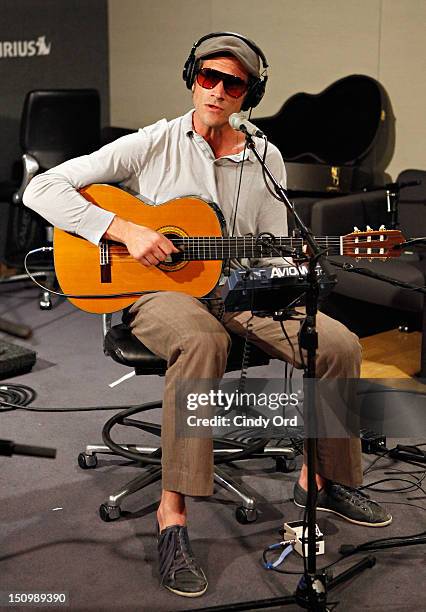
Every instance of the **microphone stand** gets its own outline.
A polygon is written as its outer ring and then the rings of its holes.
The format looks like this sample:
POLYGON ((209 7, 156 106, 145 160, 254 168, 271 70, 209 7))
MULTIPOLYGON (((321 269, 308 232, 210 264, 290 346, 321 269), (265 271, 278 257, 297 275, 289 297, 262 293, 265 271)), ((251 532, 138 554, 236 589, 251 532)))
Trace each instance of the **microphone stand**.
MULTIPOLYGON (((368 567, 374 567, 375 557, 366 557, 327 583, 325 572, 318 573, 316 565, 316 508, 317 500, 316 465, 317 443, 312 433, 316 431, 315 399, 314 386, 308 383, 305 387, 304 408, 305 421, 309 434, 306 440, 308 481, 306 510, 308 535, 307 536, 308 551, 304 574, 297 587, 296 592, 292 595, 263 600, 240 603, 201 609, 221 611, 252 610, 297 604, 302 608, 317 612, 326 612, 327 589, 332 588, 368 567)), ((323 254, 312 233, 304 224, 288 197, 285 188, 280 185, 257 150, 252 137, 242 125, 240 129, 245 132, 247 147, 252 150, 274 188, 278 198, 292 214, 301 237, 309 249, 307 282, 309 287, 306 293, 306 318, 300 329, 299 338, 300 347, 307 351, 307 360, 304 369, 304 379, 315 379, 316 369, 316 354, 318 343, 316 320, 318 305, 319 286, 316 271, 316 264, 321 261, 323 254)), ((304 551, 306 539, 304 531, 302 541, 304 551)))
POLYGON ((10 440, 0 439, 0 456, 5 456, 9 457, 13 455, 22 455, 26 456, 47 458, 54 459, 56 456, 56 449, 49 447, 44 447, 31 445, 27 445, 16 443, 10 440))
MULTIPOLYGON (((300 347, 307 351, 307 359, 304 374, 304 379, 315 379, 316 369, 316 353, 318 345, 318 337, 316 327, 316 316, 318 308, 318 299, 319 289, 316 271, 316 266, 323 253, 310 230, 304 224, 287 195, 286 191, 277 181, 257 150, 252 137, 246 133, 247 148, 251 149, 262 166, 263 170, 271 182, 278 197, 293 216, 295 224, 301 238, 309 246, 308 273, 306 278, 308 285, 306 296, 306 318, 300 329, 299 339, 300 347)), ((307 510, 308 550, 306 568, 303 581, 300 581, 295 594, 288 603, 297 603, 302 607, 314 610, 325 610, 326 600, 326 587, 324 574, 318 575, 316 569, 316 509, 317 497, 316 474, 316 449, 317 445, 315 437, 308 437, 305 442, 307 453, 307 510)), ((305 422, 308 421, 308 431, 315 431, 315 402, 314 385, 310 387, 304 401, 305 422)), ((305 541, 305 531, 303 537, 305 541)))
MULTIPOLYGON (((332 579, 327 580, 323 574, 318 574, 316 570, 316 551, 312 546, 315 542, 315 535, 316 505, 315 456, 310 456, 315 448, 315 439, 307 438, 308 466, 308 501, 307 505, 308 521, 308 555, 306 569, 296 591, 293 595, 214 606, 181 611, 185 612, 237 612, 259 610, 296 604, 303 608, 314 612, 321 611, 327 611, 327 592, 351 578, 365 569, 373 567, 376 561, 375 557, 367 556, 332 579), (314 530, 310 529, 313 523, 314 530), (309 487, 314 490, 309 491, 309 487)), ((426 544, 426 531, 419 534, 368 541, 360 545, 342 545, 339 550, 342 556, 349 556, 362 551, 371 551, 426 544)), ((426 287, 419 287, 372 271, 366 268, 357 268, 350 264, 328 259, 329 263, 346 271, 368 276, 400 287, 426 294, 426 287)), ((307 341, 308 359, 308 366, 305 370, 304 378, 310 373, 315 373, 315 363, 309 363, 315 354, 315 339, 307 341)), ((309 323, 310 327, 309 332, 313 337, 315 330, 315 296, 315 285, 310 296, 309 309, 310 316, 309 323)), ((287 205, 288 199, 283 188, 277 183, 265 165, 265 171, 271 179, 277 192, 284 195, 283 200, 292 212, 294 207, 291 202, 287 205)), ((396 246, 393 248, 401 248, 415 244, 423 246, 426 242, 426 238, 416 238, 396 246)), ((310 416, 314 416, 314 395, 310 392, 308 396, 310 416)), ((426 376, 425 365, 422 360, 422 376, 426 376)), ((256 157, 263 163, 256 150, 256 157)), ((311 257, 310 264, 315 261, 315 257, 311 257)), ((426 301, 425 303, 425 320, 426 318, 426 301)), ((426 350, 422 351, 422 355, 426 354, 426 350)), ((322 252, 318 249, 320 258, 322 252)), ((314 286, 316 281, 316 276, 314 276, 314 286)), ((306 541, 303 536, 302 543, 306 541)), ((302 235, 304 230, 300 228, 302 235)), ((297 212, 295 218, 297 223, 297 212)))
POLYGON ((369 192, 385 190, 386 194, 387 208, 387 212, 390 213, 390 228, 395 229, 399 226, 398 215, 398 209, 400 194, 400 189, 420 185, 422 181, 416 180, 405 182, 393 182, 370 189, 365 189, 362 191, 369 192))
MULTIPOLYGON (((0 331, 18 337, 26 339, 32 336, 32 328, 26 325, 17 323, 4 318, 0 316, 0 331)), ((27 274, 14 274, 14 275, 2 278, 0 278, 0 285, 29 280, 27 274)), ((46 279, 46 272, 40 272, 33 272, 34 277, 42 279, 46 279)))

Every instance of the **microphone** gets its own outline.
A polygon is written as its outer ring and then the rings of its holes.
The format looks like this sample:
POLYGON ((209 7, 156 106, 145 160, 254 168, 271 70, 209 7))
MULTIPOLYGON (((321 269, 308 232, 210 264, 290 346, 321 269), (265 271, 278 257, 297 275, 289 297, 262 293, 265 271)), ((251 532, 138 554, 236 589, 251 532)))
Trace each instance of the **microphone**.
POLYGON ((231 127, 235 130, 243 132, 243 133, 262 138, 266 135, 252 123, 248 121, 244 114, 238 113, 232 113, 229 118, 229 123, 231 127))

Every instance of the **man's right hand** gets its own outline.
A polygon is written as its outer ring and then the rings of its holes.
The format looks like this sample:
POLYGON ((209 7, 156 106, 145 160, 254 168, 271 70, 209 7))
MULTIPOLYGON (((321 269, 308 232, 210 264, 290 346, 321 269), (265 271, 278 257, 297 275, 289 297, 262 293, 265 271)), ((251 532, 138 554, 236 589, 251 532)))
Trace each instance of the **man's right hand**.
POLYGON ((132 222, 126 221, 118 217, 114 218, 104 235, 104 238, 115 240, 125 244, 131 256, 145 266, 148 267, 157 265, 173 253, 178 253, 179 251, 167 237, 147 227, 136 224, 132 222))

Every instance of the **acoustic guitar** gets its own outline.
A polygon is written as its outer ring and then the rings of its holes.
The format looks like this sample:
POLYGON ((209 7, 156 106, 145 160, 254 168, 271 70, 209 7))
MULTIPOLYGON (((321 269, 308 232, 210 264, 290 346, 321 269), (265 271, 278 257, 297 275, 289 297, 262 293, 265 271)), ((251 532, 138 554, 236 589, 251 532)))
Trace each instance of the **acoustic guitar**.
MULTIPOLYGON (((94 313, 115 312, 134 303, 142 292, 157 291, 179 291, 198 297, 206 296, 216 287, 221 274, 224 260, 231 258, 253 258, 277 256, 276 246, 301 247, 301 238, 276 237, 273 244, 260 243, 255 236, 225 237, 225 221, 218 207, 194 196, 181 197, 156 206, 146 204, 134 196, 116 187, 99 184, 93 184, 79 191, 90 202, 127 220, 150 228, 167 236, 180 251, 161 264, 147 268, 131 257, 124 244, 102 239, 98 247, 76 235, 58 229, 54 230, 54 257, 56 274, 62 290, 74 305, 83 310, 94 313)), ((330 254, 339 254, 359 258, 387 258, 401 254, 394 246, 405 240, 400 231, 381 229, 377 231, 357 231, 342 237, 318 237, 318 242, 330 254)))

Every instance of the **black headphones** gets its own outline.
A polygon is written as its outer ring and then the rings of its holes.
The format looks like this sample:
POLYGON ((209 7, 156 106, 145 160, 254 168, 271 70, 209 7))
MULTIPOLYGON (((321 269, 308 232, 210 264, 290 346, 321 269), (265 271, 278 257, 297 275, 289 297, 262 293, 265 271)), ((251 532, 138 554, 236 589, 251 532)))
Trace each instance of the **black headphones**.
POLYGON ((208 39, 223 36, 230 36, 235 37, 241 40, 256 53, 262 62, 263 68, 260 78, 256 78, 250 75, 249 83, 249 87, 242 105, 241 110, 245 110, 256 107, 260 102, 264 95, 265 91, 266 83, 268 79, 267 70, 268 64, 265 56, 261 49, 251 40, 237 33, 229 32, 216 32, 205 35, 193 44, 191 51, 185 63, 182 75, 188 89, 191 89, 194 83, 198 68, 199 62, 195 57, 195 52, 202 42, 208 39))

